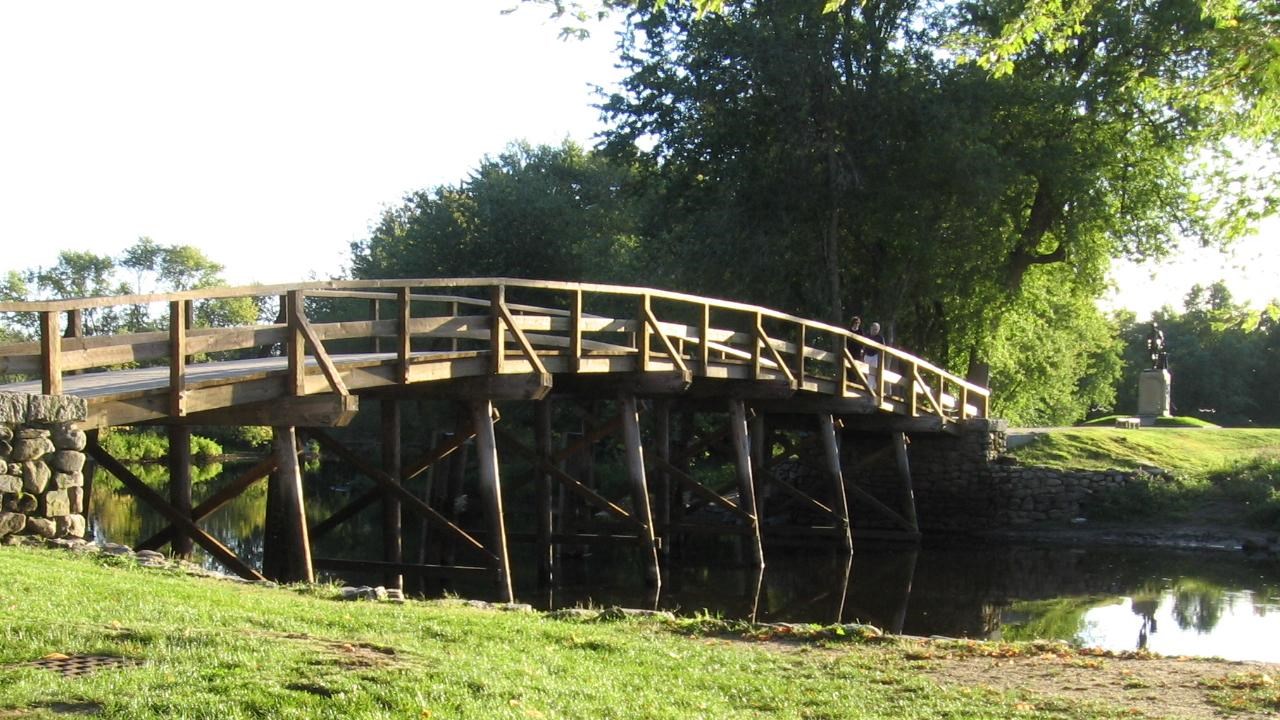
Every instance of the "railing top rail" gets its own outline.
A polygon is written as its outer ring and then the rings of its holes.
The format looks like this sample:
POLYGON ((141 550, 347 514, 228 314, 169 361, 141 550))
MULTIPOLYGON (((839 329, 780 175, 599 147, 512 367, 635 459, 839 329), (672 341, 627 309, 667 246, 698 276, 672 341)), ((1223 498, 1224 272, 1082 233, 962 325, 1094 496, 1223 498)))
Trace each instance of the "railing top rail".
MULTIPOLYGON (((396 288, 480 288, 502 285, 506 287, 606 294, 653 298, 713 307, 718 309, 751 313, 815 330, 841 335, 929 372, 938 374, 957 385, 983 396, 990 394, 988 389, 972 383, 909 353, 876 342, 841 327, 751 304, 646 287, 502 277, 478 277, 474 278, 424 278, 357 280, 328 280, 297 283, 208 288, 179 292, 79 298, 40 301, 0 302, 0 312, 58 312, 127 305, 141 305, 186 300, 204 300, 283 295, 293 291, 318 291, 329 297, 373 298, 377 290, 396 288)), ((488 302, 477 298, 481 305, 488 302)))

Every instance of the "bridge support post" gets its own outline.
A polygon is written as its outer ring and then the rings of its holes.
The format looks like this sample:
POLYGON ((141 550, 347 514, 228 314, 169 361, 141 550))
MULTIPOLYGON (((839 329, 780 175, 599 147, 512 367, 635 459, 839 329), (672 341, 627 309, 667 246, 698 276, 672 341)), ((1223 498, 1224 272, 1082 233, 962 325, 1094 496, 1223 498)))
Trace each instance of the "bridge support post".
POLYGON ((655 403, 655 435, 654 439, 655 451, 662 461, 662 466, 656 474, 657 514, 655 521, 664 535, 660 550, 663 558, 669 557, 669 548, 670 535, 672 498, 671 477, 664 467, 671 461, 671 422, 670 401, 658 399, 655 403))
MULTIPOLYGON (((187 518, 191 518, 192 498, 191 428, 184 425, 170 425, 167 429, 169 444, 168 462, 169 478, 168 492, 170 504, 187 518)), ((193 541, 190 536, 179 531, 174 536, 171 546, 174 557, 189 558, 193 550, 193 541)))
POLYGON ((625 394, 620 397, 621 411, 628 471, 632 486, 633 512, 641 524, 639 531, 642 556, 642 562, 645 566, 646 582, 652 587, 660 587, 661 582, 659 565, 642 448, 637 405, 634 395, 625 394))
MULTIPOLYGON (((554 581, 554 549, 552 541, 553 523, 552 497, 553 491, 553 479, 550 473, 539 469, 536 479, 537 549, 538 577, 539 587, 543 589, 551 587, 554 581)), ((535 441, 536 453, 550 463, 553 453, 552 416, 552 405, 549 399, 535 401, 535 441)))
MULTIPOLYGON (((395 396, 385 395, 380 399, 381 445, 381 465, 387 475, 399 482, 402 472, 402 439, 400 405, 395 396)), ((382 499, 383 560, 389 563, 401 564, 403 560, 403 544, 402 539, 403 521, 400 501, 389 494, 385 494, 382 499)), ((389 570, 384 575, 383 581, 386 586, 403 590, 403 575, 389 570)))
MULTIPOLYGON (((315 582, 303 496, 301 468, 298 461, 295 428, 289 427, 273 427, 273 446, 277 468, 269 480, 269 503, 274 504, 274 513, 269 509, 267 523, 276 522, 275 535, 279 541, 273 561, 277 566, 267 573, 283 581, 315 582)), ((266 553, 264 549, 264 570, 268 570, 266 553)))
POLYGON ((893 432, 892 436, 897 468, 902 485, 902 505, 904 517, 910 525, 913 532, 919 530, 914 497, 913 484, 907 450, 907 440, 904 432, 893 432))
POLYGON ((843 542, 846 552, 852 552, 852 540, 850 519, 843 475, 841 467, 839 446, 834 426, 834 418, 830 415, 818 415, 818 432, 823 450, 826 471, 832 486, 832 499, 837 518, 843 527, 843 542))
POLYGON ((497 581, 499 594, 504 602, 514 602, 504 518, 496 440, 493 424, 493 406, 490 400, 470 401, 471 419, 476 435, 476 451, 479 468, 480 487, 484 498, 489 522, 491 539, 490 550, 496 558, 497 581))
POLYGON ((750 533, 747 537, 751 559, 754 567, 764 568, 764 560, 760 529, 760 518, 756 504, 754 476, 752 471, 751 454, 744 401, 739 398, 729 399, 730 423, 740 497, 740 506, 748 518, 750 533))
POLYGON ((762 411, 757 411, 755 415, 750 418, 748 425, 753 475, 756 492, 755 502, 756 506, 756 515, 758 519, 763 518, 766 511, 766 504, 771 488, 765 484, 769 478, 766 460, 768 451, 767 430, 765 415, 762 411))

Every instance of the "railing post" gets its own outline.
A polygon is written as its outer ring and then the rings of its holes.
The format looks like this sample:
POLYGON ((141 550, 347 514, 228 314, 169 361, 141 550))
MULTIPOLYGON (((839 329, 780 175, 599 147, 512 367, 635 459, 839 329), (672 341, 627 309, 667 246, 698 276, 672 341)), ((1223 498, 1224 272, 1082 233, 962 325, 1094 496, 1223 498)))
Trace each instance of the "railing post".
POLYGON ((639 370, 646 373, 649 369, 651 360, 650 344, 651 330, 647 319, 651 311, 651 300, 649 295, 646 293, 641 296, 640 309, 637 318, 638 326, 636 334, 636 339, 639 358, 639 370))
POLYGON ((910 389, 909 396, 909 416, 914 418, 917 414, 917 379, 919 379, 919 384, 923 385, 923 379, 919 374, 918 364, 913 361, 910 365, 911 374, 907 381, 910 389))
POLYGON ((709 303, 702 304, 702 313, 700 323, 699 335, 700 339, 700 364, 701 374, 705 377, 708 373, 708 367, 710 359, 710 340, 709 336, 710 332, 710 313, 711 307, 709 303))
POLYGON ((569 342, 570 364, 571 371, 576 374, 580 371, 582 356, 582 335, 583 291, 579 289, 573 292, 570 309, 570 333, 569 342))
POLYGON ((379 300, 375 299, 371 299, 368 301, 370 321, 374 324, 374 328, 371 332, 371 344, 370 351, 376 353, 381 353, 382 349, 382 340, 377 334, 376 325, 380 319, 380 307, 379 300))
POLYGON ((798 384, 798 389, 804 390, 805 366, 805 360, 806 326, 802 323, 798 323, 796 335, 796 353, 794 363, 795 367, 794 371, 798 384))
POLYGON ((406 286, 397 289, 397 310, 398 316, 396 354, 397 352, 399 383, 408 385, 409 379, 411 348, 411 334, 410 330, 411 310, 410 288, 406 286))
POLYGON ((491 288, 490 297, 490 344, 492 357, 491 362, 491 372, 496 375, 503 372, 505 356, 505 339, 504 322, 499 308, 505 301, 505 288, 501 284, 491 288))
POLYGON ((42 393, 46 395, 58 395, 63 393, 61 370, 61 360, 62 340, 59 330, 59 313, 55 311, 40 311, 41 331, 41 361, 42 393))
POLYGON ((836 351, 838 368, 837 377, 837 386, 835 394, 839 397, 844 397, 847 389, 849 370, 847 356, 848 338, 842 334, 836 334, 836 351))
POLYGON ((305 378, 305 340, 299 321, 304 312, 304 293, 300 290, 290 290, 286 297, 286 323, 288 327, 286 343, 286 351, 288 362, 288 390, 290 395, 298 397, 306 395, 305 378))
POLYGON ((752 368, 751 375, 753 380, 758 380, 761 374, 762 356, 762 345, 764 341, 763 333, 762 314, 759 312, 755 312, 752 319, 753 327, 750 334, 753 339, 751 356, 752 368))
POLYGON ((169 375, 169 412, 171 416, 181 417, 186 415, 185 371, 186 364, 187 310, 188 300, 175 300, 170 302, 169 315, 169 351, 170 356, 169 375))

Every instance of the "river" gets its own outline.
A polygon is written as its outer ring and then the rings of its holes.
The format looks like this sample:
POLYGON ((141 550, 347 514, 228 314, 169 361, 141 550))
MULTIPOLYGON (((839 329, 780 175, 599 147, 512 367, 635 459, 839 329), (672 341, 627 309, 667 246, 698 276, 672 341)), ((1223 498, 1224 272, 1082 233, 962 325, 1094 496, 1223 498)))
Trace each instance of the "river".
MULTIPOLYGON (((1280 560, 1252 559, 1237 551, 994 543, 928 537, 920 546, 859 541, 851 558, 829 545, 766 547, 767 568, 761 573, 743 565, 732 541, 700 538, 673 553, 665 568, 661 592, 655 595, 644 586, 633 547, 563 548, 558 562, 556 587, 549 592, 536 589, 531 546, 514 543, 512 553, 517 598, 541 608, 615 605, 667 609, 683 614, 709 613, 727 618, 799 623, 865 622, 895 633, 985 639, 1055 639, 1118 651, 1144 648, 1157 653, 1280 662, 1280 560)), ((93 491, 92 530, 96 539, 132 545, 164 526, 162 518, 108 482, 98 482, 93 491)), ((261 563, 265 493, 261 484, 200 524, 251 564, 261 563)), ((378 558, 376 507, 314 543, 317 557, 378 558)), ((309 489, 309 512, 316 521, 351 498, 351 488, 340 485, 309 489)), ((493 599, 489 582, 425 587, 429 596, 447 590, 464 596, 493 599)), ((197 486, 197 502, 243 468, 229 468, 197 486)), ((381 579, 373 575, 342 578, 351 582, 377 584, 381 579)), ((423 589, 411 578, 407 590, 423 589)))

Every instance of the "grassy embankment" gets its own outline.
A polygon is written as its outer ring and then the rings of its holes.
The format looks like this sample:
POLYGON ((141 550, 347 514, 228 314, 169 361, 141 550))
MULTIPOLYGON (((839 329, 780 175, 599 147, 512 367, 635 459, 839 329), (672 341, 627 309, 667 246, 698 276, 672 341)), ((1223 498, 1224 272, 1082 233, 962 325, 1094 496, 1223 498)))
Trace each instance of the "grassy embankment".
MULTIPOLYGON (((0 548, 0 628, 0 717, 62 717, 78 714, 104 718, 449 718, 1101 718, 1132 716, 1123 708, 991 688, 937 683, 921 672, 920 660, 946 654, 903 640, 866 640, 853 631, 821 642, 763 643, 704 633, 719 626, 711 621, 620 620, 615 622, 559 620, 539 614, 495 611, 448 604, 409 603, 404 605, 337 602, 331 587, 300 589, 253 586, 139 568, 133 561, 21 548, 0 548), (113 655, 141 660, 138 666, 103 670, 75 680, 21 664, 55 653, 113 655)), ((1001 658, 1013 654, 992 645, 1001 658)))
POLYGON ((1023 464, 1088 470, 1160 468, 1171 473, 1172 477, 1156 477, 1111 497, 1099 498, 1095 510, 1100 518, 1165 517, 1175 520, 1211 503, 1235 504, 1243 511, 1240 517, 1253 526, 1280 529, 1280 429, 1153 429, 1131 430, 1093 428, 1048 432, 1012 454, 1023 464))

